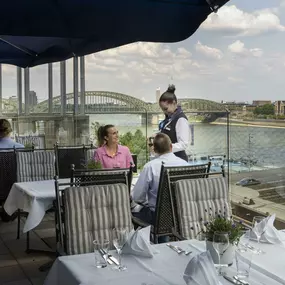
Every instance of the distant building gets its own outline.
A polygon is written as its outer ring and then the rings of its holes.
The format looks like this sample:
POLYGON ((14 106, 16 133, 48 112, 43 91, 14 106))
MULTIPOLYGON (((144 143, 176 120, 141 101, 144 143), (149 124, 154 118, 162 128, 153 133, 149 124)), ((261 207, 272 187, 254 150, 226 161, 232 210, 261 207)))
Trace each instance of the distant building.
POLYGON ((285 115, 285 100, 279 100, 274 103, 275 111, 275 115, 285 115))
POLYGON ((38 104, 38 99, 35 91, 29 91, 29 106, 34 106, 38 104))
POLYGON ((221 101, 222 104, 225 105, 228 110, 236 112, 238 114, 244 115, 250 112, 253 112, 256 107, 256 106, 253 105, 248 103, 247 101, 243 102, 229 102, 221 101))
POLYGON ((252 105, 257 106, 262 106, 267 104, 271 104, 273 103, 269 100, 253 100, 252 105))
POLYGON ((160 98, 160 87, 156 89, 156 102, 158 103, 160 98))
POLYGON ((17 102, 18 100, 17 96, 13 95, 15 96, 10 96, 9 99, 9 103, 13 102, 17 102))

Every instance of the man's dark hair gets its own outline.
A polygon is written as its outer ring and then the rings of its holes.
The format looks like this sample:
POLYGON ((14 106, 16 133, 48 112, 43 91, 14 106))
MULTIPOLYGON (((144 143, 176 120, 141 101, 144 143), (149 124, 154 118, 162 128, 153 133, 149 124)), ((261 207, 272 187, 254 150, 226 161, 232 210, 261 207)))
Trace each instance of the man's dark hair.
POLYGON ((160 155, 171 152, 171 146, 172 144, 170 139, 168 135, 162 133, 158 133, 154 138, 153 144, 154 148, 154 152, 160 155))

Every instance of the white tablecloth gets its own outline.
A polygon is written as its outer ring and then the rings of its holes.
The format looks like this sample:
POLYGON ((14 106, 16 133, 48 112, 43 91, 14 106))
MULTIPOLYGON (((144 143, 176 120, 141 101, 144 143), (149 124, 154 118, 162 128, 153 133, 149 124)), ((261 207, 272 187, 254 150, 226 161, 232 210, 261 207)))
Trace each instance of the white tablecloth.
MULTIPOLYGON (((187 256, 178 254, 164 244, 154 245, 160 253, 155 254, 153 258, 147 258, 130 255, 123 255, 123 263, 128 267, 127 271, 119 272, 111 268, 115 265, 110 265, 106 268, 100 269, 95 268, 94 254, 88 254, 60 257, 54 263, 45 281, 44 285, 59 285, 63 284, 74 285, 103 285, 107 284, 122 285, 178 285, 185 285, 183 278, 183 274, 187 264, 194 255, 205 250, 205 244, 194 240, 175 243, 185 249, 192 248, 193 253, 187 256)), ((258 255, 253 261, 254 265, 250 273, 249 285, 270 285, 285 284, 283 268, 285 263, 285 254, 280 255, 279 259, 270 260, 275 251, 271 251, 274 245, 268 248, 267 258, 260 260, 258 255), (268 266, 268 271, 271 271, 272 276, 276 274, 284 281, 278 282, 262 273, 257 270, 260 263, 264 269, 268 266), (277 262, 281 266, 276 266, 277 262), (255 263, 257 259, 259 262, 255 263)), ((235 262, 234 265, 226 269, 228 277, 236 274, 235 262)), ((232 284, 221 277, 221 284, 232 284)), ((112 252, 115 257, 116 253, 112 252)))
MULTIPOLYGON (((12 187, 4 205, 5 210, 10 216, 19 209, 23 210, 29 213, 24 226, 23 231, 25 233, 33 229, 40 224, 44 216, 46 211, 50 209, 53 205, 53 201, 55 198, 55 189, 54 180, 46 180, 44 181, 24 182, 14 183, 12 187)), ((59 179, 59 183, 68 183, 71 179, 59 179)), ((134 177, 132 181, 131 190, 137 181, 138 177, 134 177)))
MULTIPOLYGON (((40 224, 45 214, 45 212, 53 206, 53 201, 55 198, 55 187, 54 180, 47 180, 45 181, 23 182, 18 183, 14 183, 11 189, 4 206, 5 211, 10 215, 19 209, 23 210, 29 213, 24 226, 23 231, 25 233, 31 230, 40 224)), ((70 181, 70 179, 59 179, 59 183, 65 183, 70 181)))

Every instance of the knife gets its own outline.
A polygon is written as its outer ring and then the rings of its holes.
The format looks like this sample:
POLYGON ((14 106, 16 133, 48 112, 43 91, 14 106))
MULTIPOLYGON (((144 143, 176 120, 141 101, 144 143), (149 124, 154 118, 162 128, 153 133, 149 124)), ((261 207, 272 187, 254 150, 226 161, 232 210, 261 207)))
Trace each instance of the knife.
POLYGON ((240 284, 243 284, 239 281, 229 277, 225 275, 222 276, 228 281, 234 284, 242 285, 240 284))

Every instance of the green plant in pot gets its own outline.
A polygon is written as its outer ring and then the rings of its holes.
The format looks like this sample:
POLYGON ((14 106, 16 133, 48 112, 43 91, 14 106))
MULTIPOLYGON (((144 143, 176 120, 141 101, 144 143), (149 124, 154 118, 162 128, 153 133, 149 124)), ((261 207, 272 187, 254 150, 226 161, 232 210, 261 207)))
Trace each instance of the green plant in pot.
POLYGON ((209 213, 209 220, 203 222, 203 228, 200 233, 204 235, 206 239, 206 244, 207 250, 209 250, 215 264, 219 263, 218 255, 216 251, 213 247, 213 238, 215 232, 221 232, 228 233, 229 237, 229 246, 221 258, 221 264, 232 264, 233 262, 236 247, 239 242, 240 238, 244 233, 244 226, 241 222, 237 222, 233 220, 232 216, 227 216, 225 210, 222 216, 221 209, 213 214, 211 208, 204 211, 209 213))
POLYGON ((28 149, 32 149, 34 147, 33 143, 30 143, 28 142, 24 144, 24 148, 28 149))
POLYGON ((100 161, 96 161, 93 157, 92 159, 88 160, 86 164, 86 168, 89 169, 101 169, 103 168, 102 165, 100 161))

